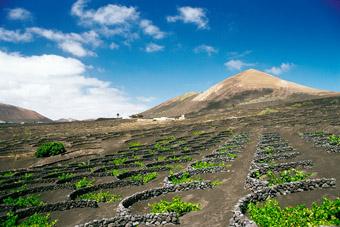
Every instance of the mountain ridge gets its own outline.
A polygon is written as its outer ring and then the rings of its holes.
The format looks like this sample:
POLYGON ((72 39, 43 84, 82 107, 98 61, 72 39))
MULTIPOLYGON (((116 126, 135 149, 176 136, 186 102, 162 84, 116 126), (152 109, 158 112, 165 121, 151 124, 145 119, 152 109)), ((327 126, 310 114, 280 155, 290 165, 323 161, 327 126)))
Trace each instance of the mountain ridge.
POLYGON ((201 93, 193 92, 187 93, 170 99, 140 114, 147 118, 160 117, 174 117, 195 112, 202 110, 222 108, 232 105, 239 105, 255 103, 301 100, 328 95, 335 94, 335 92, 326 91, 309 87, 292 82, 284 80, 264 72, 254 69, 249 69, 224 79, 201 93))
POLYGON ((52 120, 40 114, 35 111, 20 107, 8 104, 0 103, 0 121, 9 122, 19 123, 24 122, 42 122, 46 123, 48 122, 52 122, 52 120))

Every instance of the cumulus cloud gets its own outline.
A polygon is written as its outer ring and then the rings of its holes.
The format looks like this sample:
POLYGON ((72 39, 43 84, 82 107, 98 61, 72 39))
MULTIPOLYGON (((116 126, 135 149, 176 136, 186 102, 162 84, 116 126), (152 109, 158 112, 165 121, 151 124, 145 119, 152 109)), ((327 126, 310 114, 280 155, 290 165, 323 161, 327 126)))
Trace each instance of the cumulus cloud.
POLYGON ((165 33, 160 30, 157 26, 153 25, 152 21, 144 19, 140 21, 140 26, 145 34, 151 36, 156 39, 160 39, 164 38, 165 34, 165 33))
POLYGON ((85 76, 87 67, 79 60, 72 58, 67 58, 55 55, 24 56, 14 53, 9 53, 0 51, 0 102, 16 105, 35 110, 44 115, 53 119, 66 118, 85 119, 101 117, 111 117, 118 113, 125 116, 145 110, 146 106, 143 104, 136 104, 121 90, 114 87, 108 82, 92 77, 85 76))
POLYGON ((195 53, 205 53, 209 55, 210 57, 213 53, 214 54, 218 52, 218 50, 212 46, 207 45, 203 44, 202 45, 195 47, 194 50, 195 53))
POLYGON ((113 50, 118 49, 119 49, 119 45, 114 42, 112 42, 109 47, 109 48, 113 50))
POLYGON ((240 70, 245 67, 253 66, 256 64, 252 63, 247 63, 241 60, 238 60, 232 59, 228 61, 223 64, 229 69, 227 70, 240 70))
POLYGON ((30 33, 26 32, 22 32, 18 30, 7 30, 1 27, 0 28, 0 41, 11 42, 28 42, 32 40, 32 36, 30 33))
POLYGON ((146 45, 145 50, 147 53, 158 52, 163 50, 164 48, 165 47, 154 43, 150 43, 146 45))
POLYGON ((23 20, 21 21, 31 19, 32 17, 31 13, 27 10, 23 8, 14 8, 9 10, 7 15, 8 19, 13 20, 23 20))
POLYGON ((86 0, 77 0, 73 5, 71 9, 71 14, 79 18, 82 25, 91 26, 98 30, 102 34, 106 36, 114 36, 118 35, 123 37, 126 39, 125 42, 129 43, 135 40, 140 37, 135 32, 141 32, 155 39, 161 39, 165 37, 165 33, 150 20, 145 19, 141 18, 140 13, 136 7, 120 5, 116 4, 109 4, 101 7, 97 9, 86 9, 87 3, 90 1, 86 0))
POLYGON ((181 21, 185 23, 192 23, 196 25, 200 29, 207 29, 209 28, 208 23, 208 19, 206 15, 206 11, 202 8, 186 6, 185 7, 181 7, 177 8, 178 14, 179 15, 165 17, 166 18, 168 22, 174 22, 181 21))
POLYGON ((102 41, 99 38, 98 34, 94 31, 85 32, 81 34, 75 33, 65 33, 58 31, 49 29, 45 29, 37 27, 33 27, 26 30, 31 33, 45 38, 52 41, 56 42, 60 48, 64 51, 72 54, 73 55, 79 57, 92 56, 96 55, 91 51, 86 49, 83 45, 85 44, 89 44, 95 47, 100 45, 102 41))
POLYGON ((130 7, 114 4, 109 4, 105 6, 101 7, 96 10, 91 9, 85 10, 86 5, 89 0, 78 0, 72 5, 71 12, 74 15, 80 18, 83 23, 87 24, 91 24, 96 23, 102 25, 115 25, 126 24, 139 18, 139 13, 135 7, 130 7))
POLYGON ((293 68, 294 66, 294 64, 290 63, 283 63, 279 66, 274 66, 270 68, 265 70, 266 72, 276 75, 281 75, 283 73, 287 72, 293 68))

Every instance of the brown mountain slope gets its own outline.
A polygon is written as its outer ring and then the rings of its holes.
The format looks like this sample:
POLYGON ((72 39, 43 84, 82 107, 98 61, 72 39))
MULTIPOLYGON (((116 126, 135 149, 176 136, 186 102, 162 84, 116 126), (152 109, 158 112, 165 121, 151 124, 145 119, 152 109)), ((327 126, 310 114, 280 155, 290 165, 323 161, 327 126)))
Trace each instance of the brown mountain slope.
POLYGON ((26 109, 11 105, 3 104, 0 103, 0 121, 11 122, 17 122, 15 123, 22 122, 51 122, 51 120, 45 117, 34 111, 26 109))
POLYGON ((159 117, 163 116, 172 117, 195 112, 203 111, 211 111, 227 107, 233 105, 241 105, 255 103, 261 103, 283 101, 293 101, 313 98, 321 96, 335 94, 332 92, 324 91, 300 85, 292 82, 286 81, 266 73, 253 69, 249 69, 226 79, 218 83, 202 93, 189 93, 169 100, 153 108, 142 113, 141 114, 146 117, 159 117))

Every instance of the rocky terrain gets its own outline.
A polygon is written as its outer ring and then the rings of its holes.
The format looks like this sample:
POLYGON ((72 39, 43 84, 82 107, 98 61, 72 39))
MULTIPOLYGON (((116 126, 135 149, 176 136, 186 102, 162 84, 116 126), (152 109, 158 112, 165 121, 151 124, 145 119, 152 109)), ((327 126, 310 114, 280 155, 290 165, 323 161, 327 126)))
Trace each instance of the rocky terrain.
MULTIPOLYGON (((205 112, 200 111, 183 120, 157 121, 150 119, 110 120, 37 124, 0 124, 0 223, 6 223, 14 219, 17 224, 28 222, 40 215, 49 219, 51 225, 62 226, 243 226, 257 226, 249 211, 250 205, 256 203, 262 204, 270 198, 275 198, 281 208, 285 208, 303 204, 307 207, 312 207, 313 202, 321 202, 325 197, 331 200, 339 199, 340 192, 339 181, 340 144, 337 139, 340 135, 340 97, 333 95, 319 96, 325 92, 290 84, 291 90, 279 89, 266 94, 270 99, 276 91, 281 96, 304 92, 316 96, 311 99, 295 100, 288 102, 278 102, 272 105, 251 102, 260 98, 248 100, 248 105, 242 105, 205 112), (175 199, 196 207, 190 212, 154 212, 153 207, 157 204, 175 199), (62 142, 65 146, 67 152, 43 158, 35 156, 36 149, 47 142, 62 142)), ((201 95, 189 94, 181 100, 206 99, 226 90, 215 88, 214 92, 210 91, 201 95)))

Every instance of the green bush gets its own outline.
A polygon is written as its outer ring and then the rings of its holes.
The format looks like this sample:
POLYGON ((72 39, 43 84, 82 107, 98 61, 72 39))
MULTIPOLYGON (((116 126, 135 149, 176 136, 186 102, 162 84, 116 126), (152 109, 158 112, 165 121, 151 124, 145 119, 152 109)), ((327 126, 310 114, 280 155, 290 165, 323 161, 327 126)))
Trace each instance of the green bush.
POLYGON ((72 173, 63 173, 57 177, 59 178, 57 179, 62 180, 66 180, 70 179, 76 175, 72 173))
POLYGON ((44 204, 37 195, 30 195, 30 196, 14 198, 10 197, 8 197, 3 200, 4 204, 12 206, 16 206, 22 208, 27 207, 44 205, 44 204))
POLYGON ((156 172, 151 172, 153 173, 141 174, 137 174, 130 177, 131 180, 135 182, 143 182, 141 183, 145 184, 151 181, 157 177, 158 175, 158 173, 156 172))
POLYGON ((38 157, 47 157, 56 155, 61 154, 66 152, 65 148, 63 144, 64 143, 58 142, 48 142, 39 146, 37 150, 36 151, 35 156, 38 157))
POLYGON ((340 136, 334 135, 334 134, 330 136, 329 135, 328 140, 329 144, 334 145, 340 145, 340 136))
POLYGON ((90 193, 84 194, 79 197, 82 200, 93 200, 97 202, 104 202, 106 203, 115 202, 121 199, 122 197, 119 195, 113 194, 109 192, 99 192, 97 193, 90 193))
POLYGON ((134 164, 138 165, 136 166, 143 168, 141 167, 145 167, 145 164, 141 161, 135 161, 134 164))
POLYGON ((289 170, 284 170, 278 173, 274 173, 273 171, 269 171, 264 175, 259 178, 264 179, 266 179, 269 183, 270 186, 275 185, 291 182, 300 181, 304 180, 308 178, 313 175, 312 173, 308 173, 304 171, 300 170, 292 169, 287 169, 289 170))
POLYGON ((224 163, 216 163, 201 161, 199 161, 197 162, 191 166, 195 169, 201 169, 215 167, 220 167, 224 166, 224 163))
POLYGON ((127 170, 119 169, 113 169, 111 172, 112 175, 117 177, 117 176, 126 172, 127 172, 127 170))
POLYGON ((125 163, 128 159, 126 158, 120 158, 116 159, 113 159, 112 162, 113 164, 119 166, 117 165, 121 165, 125 163))
POLYGON ((14 215, 14 213, 12 212, 8 212, 6 216, 6 218, 4 222, 0 222, 0 227, 52 227, 56 225, 57 221, 57 220, 50 221, 50 214, 42 215, 44 214, 38 214, 36 213, 32 215, 20 223, 18 223, 18 215, 14 215))
POLYGON ((189 183, 195 181, 201 181, 202 179, 198 177, 191 177, 189 173, 187 172, 185 172, 179 177, 178 178, 170 175, 169 180, 172 183, 176 185, 177 184, 189 183))
POLYGON ((192 131, 192 135, 194 136, 198 136, 204 133, 206 131, 200 130, 194 130, 196 131, 192 131))
POLYGON ((228 157, 233 159, 237 158, 237 154, 231 153, 227 153, 227 155, 228 157))
POLYGON ((3 175, 1 176, 6 177, 11 177, 15 175, 15 172, 7 171, 1 174, 3 175))
POLYGON ((85 177, 83 178, 77 182, 75 184, 76 189, 79 189, 87 187, 93 186, 93 182, 95 181, 91 180, 90 180, 85 177))
POLYGON ((189 212, 194 211, 200 210, 200 205, 196 203, 183 202, 181 198, 176 196, 176 197, 173 198, 172 201, 161 200, 160 202, 152 204, 148 204, 151 209, 151 213, 167 213, 174 212, 181 216, 182 215, 189 212))
POLYGON ((141 143, 137 141, 133 141, 128 143, 129 148, 132 148, 142 146, 142 143, 141 143))
POLYGON ((264 148, 264 152, 269 155, 273 153, 274 152, 274 148, 271 146, 266 147, 264 148))
POLYGON ((257 204, 249 203, 247 211, 251 219, 255 221, 258 226, 278 226, 282 227, 301 226, 318 226, 322 225, 339 226, 340 224, 340 199, 331 200, 326 198, 324 198, 321 204, 313 203, 312 208, 307 208, 303 205, 298 205, 294 207, 280 208, 279 204, 276 200, 272 199, 268 200, 262 204, 258 203, 257 204))

